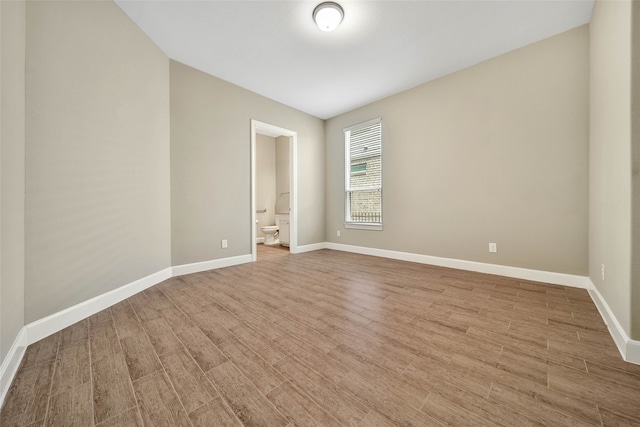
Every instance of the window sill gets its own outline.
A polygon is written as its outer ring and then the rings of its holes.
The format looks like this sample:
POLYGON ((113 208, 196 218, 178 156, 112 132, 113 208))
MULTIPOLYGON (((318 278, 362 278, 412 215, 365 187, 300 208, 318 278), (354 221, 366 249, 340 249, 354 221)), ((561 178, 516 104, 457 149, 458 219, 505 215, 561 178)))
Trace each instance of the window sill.
POLYGON ((344 223, 344 227, 348 229, 358 229, 365 230, 382 231, 383 229, 383 225, 381 224, 365 223, 356 223, 350 222, 352 223, 344 223))

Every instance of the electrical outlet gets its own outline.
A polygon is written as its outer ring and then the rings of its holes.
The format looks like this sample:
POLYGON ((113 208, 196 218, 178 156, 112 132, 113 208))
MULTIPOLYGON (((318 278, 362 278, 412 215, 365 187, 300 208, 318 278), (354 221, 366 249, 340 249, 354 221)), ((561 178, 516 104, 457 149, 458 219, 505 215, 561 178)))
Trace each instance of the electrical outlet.
POLYGON ((221 247, 224 249, 228 247, 228 243, 227 239, 223 239, 221 242, 221 247))
POLYGON ((601 264, 601 275, 603 282, 605 279, 605 265, 603 264, 601 264))
POLYGON ((341 237, 341 233, 340 230, 337 230, 337 237, 341 237))
POLYGON ((489 252, 494 253, 498 252, 497 251, 497 244, 495 243, 489 243, 489 252))

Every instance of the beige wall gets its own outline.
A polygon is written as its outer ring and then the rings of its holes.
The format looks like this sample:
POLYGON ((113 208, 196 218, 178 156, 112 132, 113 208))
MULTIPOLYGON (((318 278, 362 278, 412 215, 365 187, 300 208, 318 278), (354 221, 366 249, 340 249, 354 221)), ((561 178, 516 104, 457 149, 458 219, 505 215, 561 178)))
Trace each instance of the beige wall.
POLYGON ((587 258, 588 28, 583 26, 331 119, 326 123, 327 237, 332 242, 580 275, 587 274, 587 258), (343 228, 344 202, 344 155, 342 128, 380 116, 383 124, 383 231, 348 230, 343 228), (498 254, 488 254, 488 242, 498 242, 498 254), (336 238, 336 230, 341 230, 342 237, 336 238))
POLYGON ((256 213, 256 219, 260 221, 257 225, 257 237, 264 237, 261 227, 275 224, 276 183, 276 139, 265 135, 258 134, 256 140, 256 210, 266 209, 265 213, 256 213))
POLYGON ((290 194, 285 194, 290 192, 290 165, 289 161, 290 157, 290 138, 285 136, 276 137, 276 213, 288 213, 290 206, 290 194))
POLYGON ((630 296, 631 292, 630 264, 631 256, 631 218, 630 103, 631 1, 596 1, 590 25, 591 76, 590 81, 590 221, 589 238, 590 244, 589 267, 590 277, 613 311, 625 331, 630 334, 631 318, 630 296), (601 276, 601 264, 605 264, 605 281, 601 276))
POLYGON ((0 143, 0 188, 0 366, 24 323, 24 215, 25 123, 25 78, 24 69, 25 47, 25 5, 23 1, 0 2, 0 8, 0 143))
POLYGON ((631 300, 632 314, 631 336, 636 340, 640 340, 640 2, 632 2, 632 43, 631 47, 632 57, 632 64, 631 73, 632 77, 631 106, 632 129, 631 140, 632 162, 632 226, 633 230, 632 237, 632 296, 631 300))
POLYGON ((250 120, 254 119, 298 132, 298 245, 305 245, 325 241, 324 178, 324 144, 323 121, 177 62, 171 61, 171 146, 172 264, 177 265, 251 254, 250 195, 250 120), (229 247, 221 250, 221 239, 227 239, 229 247))
POLYGON ((170 266, 169 60, 113 2, 65 2, 27 2, 26 109, 26 321, 30 322, 159 271, 170 266))

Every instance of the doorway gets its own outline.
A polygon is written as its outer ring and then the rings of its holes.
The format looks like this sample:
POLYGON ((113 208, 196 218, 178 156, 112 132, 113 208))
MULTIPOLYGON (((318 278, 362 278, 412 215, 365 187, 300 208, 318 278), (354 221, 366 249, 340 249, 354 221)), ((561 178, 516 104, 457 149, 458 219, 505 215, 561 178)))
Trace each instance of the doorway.
POLYGON ((296 254, 298 249, 297 238, 297 221, 298 217, 297 212, 297 132, 266 123, 251 119, 251 208, 250 222, 251 232, 251 251, 252 261, 257 261, 257 208, 264 209, 256 206, 256 174, 257 170, 256 159, 256 145, 259 134, 274 137, 287 137, 289 141, 289 223, 290 230, 289 243, 289 251, 296 254))

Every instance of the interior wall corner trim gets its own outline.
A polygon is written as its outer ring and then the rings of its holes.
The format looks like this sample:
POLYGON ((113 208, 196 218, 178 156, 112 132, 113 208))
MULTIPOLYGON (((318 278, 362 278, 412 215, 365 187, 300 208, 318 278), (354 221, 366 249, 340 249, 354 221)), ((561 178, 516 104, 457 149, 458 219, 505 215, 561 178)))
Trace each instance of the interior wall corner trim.
POLYGON ((19 332, 4 360, 0 366, 0 408, 2 407, 6 395, 18 369, 28 345, 28 340, 26 327, 22 327, 19 332))
POLYGON ((628 362, 640 364, 640 341, 633 340, 629 337, 602 295, 592 282, 592 288, 588 290, 590 295, 602 317, 623 359, 628 362))

